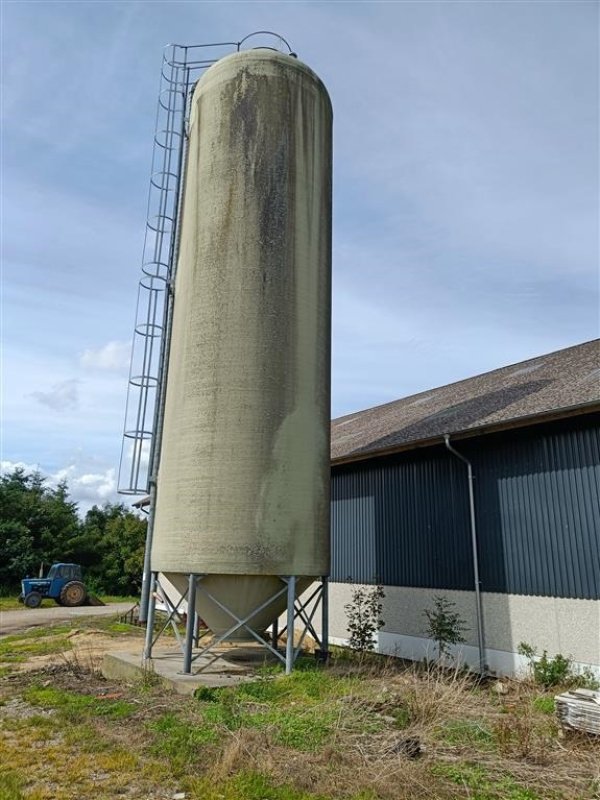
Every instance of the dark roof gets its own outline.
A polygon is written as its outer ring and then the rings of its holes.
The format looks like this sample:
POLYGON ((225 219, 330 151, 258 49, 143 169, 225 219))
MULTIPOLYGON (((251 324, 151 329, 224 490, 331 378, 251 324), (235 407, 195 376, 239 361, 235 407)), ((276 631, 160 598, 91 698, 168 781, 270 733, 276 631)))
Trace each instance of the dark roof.
POLYGON ((445 434, 464 436, 537 422, 588 410, 600 410, 600 338, 532 359, 333 420, 331 451, 333 462, 358 460, 375 454, 440 442, 445 434))

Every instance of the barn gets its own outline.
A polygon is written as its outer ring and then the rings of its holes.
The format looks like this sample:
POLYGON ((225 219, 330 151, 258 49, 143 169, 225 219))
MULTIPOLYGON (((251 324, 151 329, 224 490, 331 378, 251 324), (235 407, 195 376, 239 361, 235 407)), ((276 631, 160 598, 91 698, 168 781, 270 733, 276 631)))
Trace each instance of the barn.
POLYGON ((332 422, 332 563, 329 594, 329 640, 342 644, 347 638, 346 606, 356 585, 380 584, 384 589, 384 624, 378 636, 378 651, 417 660, 433 653, 432 641, 425 636, 425 612, 439 595, 452 602, 468 629, 459 653, 466 663, 508 674, 518 672, 524 663, 518 652, 521 641, 552 654, 570 655, 577 664, 600 670, 600 340, 595 340, 340 418, 332 422))

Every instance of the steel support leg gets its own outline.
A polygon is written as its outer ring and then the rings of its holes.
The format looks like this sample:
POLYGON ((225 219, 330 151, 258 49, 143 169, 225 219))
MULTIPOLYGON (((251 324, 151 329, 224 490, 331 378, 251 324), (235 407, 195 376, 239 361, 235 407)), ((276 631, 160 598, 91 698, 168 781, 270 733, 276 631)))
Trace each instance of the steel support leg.
POLYGON ((275 619, 272 625, 271 638, 271 644, 274 649, 277 649, 279 636, 278 625, 278 619, 275 619))
POLYGON ((200 634, 200 618, 196 611, 194 613, 194 643, 197 648, 199 646, 200 634))
POLYGON ((286 653, 286 665, 285 670, 286 674, 291 674, 294 661, 294 620, 295 614, 296 576, 289 576, 288 580, 287 603, 287 630, 286 653))
POLYGON ((153 572, 150 574, 149 585, 149 591, 147 611, 145 642, 144 653, 144 661, 151 659, 152 655, 152 647, 154 635, 155 601, 155 591, 157 576, 157 572, 153 572))
POLYGON ((191 674, 192 654, 193 649, 196 615, 195 609, 196 589, 196 583, 197 579, 195 574, 189 574, 189 586, 187 595, 188 611, 187 609, 186 631, 184 647, 184 653, 183 674, 191 674))
POLYGON ((321 607, 322 615, 321 640, 321 649, 322 653, 321 657, 323 661, 327 661, 329 652, 329 608, 328 585, 328 577, 323 575, 322 580, 321 607))

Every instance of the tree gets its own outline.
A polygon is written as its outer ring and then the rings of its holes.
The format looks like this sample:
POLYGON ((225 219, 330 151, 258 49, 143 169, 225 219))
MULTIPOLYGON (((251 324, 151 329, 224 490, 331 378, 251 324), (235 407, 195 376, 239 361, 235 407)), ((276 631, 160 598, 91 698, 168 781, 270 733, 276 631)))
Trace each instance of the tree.
POLYGON ((375 647, 376 635, 385 623, 382 617, 383 608, 384 590, 382 584, 370 587, 357 587, 353 589, 351 602, 343 606, 347 616, 347 626, 349 633, 349 644, 351 648, 361 652, 372 651, 375 647))
POLYGON ((94 506, 82 521, 78 515, 77 504, 70 500, 67 483, 62 481, 56 488, 48 487, 44 478, 37 472, 28 474, 19 468, 0 479, 0 591, 15 592, 22 578, 28 574, 36 574, 41 562, 47 567, 58 561, 74 562, 83 566, 86 583, 90 584, 93 590, 113 594, 129 594, 137 591, 141 582, 146 526, 146 522, 120 504, 107 504, 103 507, 94 506))
POLYGON ((66 483, 62 483, 55 489, 48 488, 39 472, 27 474, 23 469, 17 468, 11 473, 0 478, 0 550, 8 555, 3 561, 0 579, 4 588, 10 590, 17 586, 24 574, 36 570, 41 562, 47 564, 62 557, 66 542, 78 532, 80 526, 76 504, 69 500, 66 483))
POLYGON ((89 573, 94 579, 99 589, 109 594, 129 594, 138 592, 141 582, 147 523, 128 510, 121 504, 107 504, 101 508, 95 506, 86 514, 80 545, 87 548, 87 557, 91 556, 95 559, 89 566, 89 573))
POLYGON ((423 612, 428 621, 426 634, 436 642, 438 649, 438 661, 442 663, 449 651, 450 646, 466 642, 463 633, 468 629, 464 621, 455 609, 455 603, 442 596, 434 596, 433 601, 433 610, 427 609, 423 612))

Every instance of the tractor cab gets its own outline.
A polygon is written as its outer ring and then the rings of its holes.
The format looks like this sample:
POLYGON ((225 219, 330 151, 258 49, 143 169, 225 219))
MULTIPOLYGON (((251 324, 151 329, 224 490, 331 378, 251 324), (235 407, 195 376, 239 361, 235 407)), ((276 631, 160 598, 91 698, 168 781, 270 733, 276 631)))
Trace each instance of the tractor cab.
POLYGON ((51 581, 56 580, 75 580, 82 581, 82 571, 80 565, 67 563, 57 563, 51 566, 46 579, 51 581))

